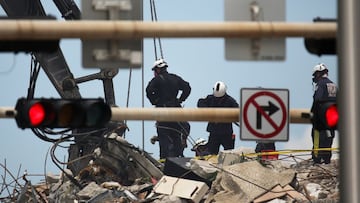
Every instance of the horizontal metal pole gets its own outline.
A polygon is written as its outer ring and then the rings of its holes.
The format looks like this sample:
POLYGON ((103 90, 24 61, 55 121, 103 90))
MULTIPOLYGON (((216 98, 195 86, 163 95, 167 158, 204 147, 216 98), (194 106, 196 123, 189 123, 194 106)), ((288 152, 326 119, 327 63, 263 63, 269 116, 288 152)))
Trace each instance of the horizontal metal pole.
MULTIPOLYGON (((240 108, 121 108, 115 107, 117 108, 112 108, 112 120, 118 120, 116 121, 127 120, 146 120, 169 121, 200 121, 223 122, 239 122, 240 108)), ((310 113, 309 109, 298 109, 294 110, 290 110, 290 123, 310 123, 310 120, 308 116, 310 113)))
MULTIPOLYGON (((147 120, 170 121, 202 121, 225 122, 239 122, 240 108, 129 108, 111 107, 112 115, 111 120, 115 121, 132 120, 147 120)), ((307 117, 311 112, 307 109, 294 109, 290 111, 290 123, 294 123, 303 124, 310 123, 310 119, 307 117)), ((14 118, 15 114, 15 109, 11 107, 0 107, 0 118, 14 118)))
POLYGON ((78 38, 86 40, 93 39, 137 39, 158 37, 179 38, 237 38, 282 37, 313 37, 332 38, 336 37, 337 24, 335 22, 307 23, 271 22, 248 22, 244 21, 240 22, 235 21, 219 22, 157 22, 135 21, 117 21, 95 20, 63 21, 39 20, 0 20, 0 40, 45 40, 67 38, 78 38))

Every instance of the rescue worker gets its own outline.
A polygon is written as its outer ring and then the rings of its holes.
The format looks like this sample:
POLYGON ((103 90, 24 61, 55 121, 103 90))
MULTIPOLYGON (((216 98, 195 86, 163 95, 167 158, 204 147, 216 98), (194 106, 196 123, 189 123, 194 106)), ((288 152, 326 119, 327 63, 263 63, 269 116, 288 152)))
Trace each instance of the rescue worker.
MULTIPOLYGON (((321 104, 321 102, 328 101, 336 101, 337 87, 328 77, 328 69, 325 64, 321 63, 314 66, 313 70, 312 79, 314 87, 313 102, 311 109, 311 111, 314 115, 312 119, 312 135, 313 149, 326 148, 332 148, 333 141, 335 134, 335 130, 327 130, 323 125, 316 115, 317 110, 321 104)), ((331 150, 322 151, 312 150, 312 158, 315 163, 321 163, 330 164, 332 154, 331 150)))
MULTIPOLYGON (((148 84, 146 88, 146 95, 150 102, 157 107, 181 107, 181 103, 185 101, 190 94, 191 90, 190 84, 179 76, 175 74, 170 73, 167 71, 168 65, 163 59, 158 59, 160 60, 156 60, 152 68, 154 72, 154 76, 148 84), (177 97, 180 91, 181 93, 179 97, 177 97)), ((160 159, 164 159, 168 157, 183 157, 184 143, 184 138, 189 134, 190 126, 188 122, 161 122, 157 121, 156 124, 159 144, 160 150, 160 159), (186 131, 187 135, 184 137, 183 132, 186 131)))
MULTIPOLYGON (((207 145, 208 151, 210 154, 214 155, 219 153, 220 146, 223 146, 224 150, 234 149, 235 141, 235 136, 233 133, 233 128, 232 123, 223 123, 209 122, 206 129, 209 133, 209 137, 207 145)), ((209 94, 204 98, 200 98, 197 103, 197 107, 210 107, 219 108, 223 107, 228 108, 239 108, 239 105, 236 100, 226 93, 227 87, 223 81, 217 81, 214 85, 213 90, 213 94, 209 94)))
POLYGON ((207 145, 208 141, 202 138, 200 138, 196 140, 194 145, 191 150, 195 152, 195 156, 204 156, 209 155, 208 149, 207 145))

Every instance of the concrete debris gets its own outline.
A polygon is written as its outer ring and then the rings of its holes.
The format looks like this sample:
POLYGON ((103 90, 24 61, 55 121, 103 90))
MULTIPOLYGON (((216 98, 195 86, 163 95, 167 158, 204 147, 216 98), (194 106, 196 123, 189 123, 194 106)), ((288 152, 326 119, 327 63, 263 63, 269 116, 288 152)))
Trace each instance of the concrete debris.
POLYGON ((174 177, 167 176, 163 176, 155 186, 154 188, 154 192, 157 193, 169 195, 172 195, 190 200, 195 203, 201 202, 200 201, 207 192, 209 188, 208 187, 204 182, 190 180, 174 177))
POLYGON ((178 157, 169 157, 165 162, 163 171, 165 175, 173 177, 180 177, 184 179, 199 181, 206 183, 209 187, 211 187, 212 181, 216 178, 217 172, 213 172, 214 170, 210 171, 210 169, 208 174, 204 173, 199 175, 195 172, 204 171, 204 169, 202 168, 195 171, 192 170, 192 159, 190 158, 178 157))
POLYGON ((232 164, 244 162, 245 156, 244 158, 244 154, 246 154, 255 153, 254 149, 250 148, 248 148, 240 147, 240 148, 232 150, 224 150, 219 152, 218 160, 218 164, 222 166, 225 166, 232 165, 232 164))
POLYGON ((280 185, 276 185, 271 191, 267 192, 254 200, 253 202, 255 203, 268 202, 268 201, 280 198, 286 198, 288 202, 293 202, 296 200, 300 200, 305 201, 307 200, 305 196, 298 192, 293 188, 289 185, 284 186, 286 187, 281 187, 280 185))
POLYGON ((297 171, 298 191, 305 195, 309 200, 314 201, 327 201, 338 202, 340 198, 339 189, 339 159, 333 159, 330 164, 315 164, 310 160, 303 161, 299 163, 291 165, 291 168, 297 171))
POLYGON ((276 185, 280 185, 282 187, 293 182, 295 177, 295 171, 290 169, 281 172, 277 172, 263 166, 257 161, 246 161, 248 162, 239 163, 223 167, 222 171, 218 174, 216 179, 210 192, 209 197, 206 202, 252 202, 254 199, 268 191, 271 191, 276 185))
POLYGON ((189 163, 189 167, 191 171, 203 178, 211 181, 215 180, 216 177, 218 172, 221 171, 216 167, 214 167, 214 164, 208 161, 195 159, 191 159, 189 163))
POLYGON ((189 202, 200 203, 233 202, 275 203, 292 202, 339 202, 338 160, 332 160, 331 164, 323 165, 315 164, 310 160, 293 161, 293 164, 284 164, 284 160, 275 160, 263 161, 262 159, 245 157, 243 150, 225 151, 220 153, 218 157, 208 157, 201 160, 193 158, 168 158, 164 165, 156 161, 144 152, 121 139, 115 137, 94 150, 94 154, 86 167, 81 170, 77 175, 73 175, 70 170, 64 170, 60 175, 48 174, 44 183, 33 185, 23 177, 25 184, 14 192, 5 197, 4 192, 9 191, 8 184, 3 184, 0 200, 2 202, 47 202, 51 203, 74 202, 86 202, 90 203, 103 202, 132 202, 136 203, 145 202, 156 202, 185 203, 189 202), (166 171, 171 171, 173 175, 168 175, 166 171))
POLYGON ((77 191, 77 196, 81 199, 85 200, 89 200, 91 198, 107 191, 108 190, 98 185, 94 182, 90 182, 89 184, 84 187, 86 188, 84 188, 78 192, 77 191))

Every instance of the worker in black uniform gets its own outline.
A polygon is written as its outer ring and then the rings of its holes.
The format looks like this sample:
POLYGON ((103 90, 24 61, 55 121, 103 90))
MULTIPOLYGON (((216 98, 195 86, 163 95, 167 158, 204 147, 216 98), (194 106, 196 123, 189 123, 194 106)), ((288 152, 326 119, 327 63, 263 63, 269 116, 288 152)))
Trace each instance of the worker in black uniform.
MULTIPOLYGON (((208 143, 207 144, 209 154, 218 154, 219 152, 220 146, 223 146, 224 150, 234 149, 235 141, 235 136, 233 133, 233 127, 231 122, 229 123, 213 122, 209 122, 207 126, 207 130, 210 134, 209 135, 208 143)), ((206 98, 199 98, 197 105, 199 107, 210 107, 219 108, 223 107, 228 108, 239 108, 239 105, 236 100, 226 93, 227 87, 223 81, 217 81, 214 85, 213 90, 213 94, 206 95, 206 98)))
MULTIPOLYGON (((191 90, 190 84, 179 76, 175 74, 169 73, 167 72, 168 64, 162 59, 158 59, 160 60, 156 60, 152 69, 154 72, 154 76, 148 84, 146 88, 146 95, 150 102, 157 107, 181 107, 181 103, 185 101, 190 94, 191 90), (181 96, 177 97, 181 90, 181 96)), ((159 120, 156 124, 159 144, 160 148, 160 158, 163 159, 169 157, 183 157, 184 141, 189 133, 190 127, 186 121, 185 123, 179 122, 159 122, 159 120), (188 134, 184 136, 184 132, 188 134)))
MULTIPOLYGON (((311 111, 314 115, 312 119, 312 133, 313 149, 326 148, 332 148, 333 141, 335 134, 335 130, 327 130, 316 116, 316 112, 319 107, 318 105, 321 105, 321 102, 328 101, 336 101, 337 87, 328 77, 328 68, 323 63, 316 65, 313 69, 312 79, 314 84, 313 105, 312 103, 311 111)), ((332 154, 331 150, 322 151, 314 150, 312 152, 312 158, 315 163, 321 163, 330 164, 332 154)))

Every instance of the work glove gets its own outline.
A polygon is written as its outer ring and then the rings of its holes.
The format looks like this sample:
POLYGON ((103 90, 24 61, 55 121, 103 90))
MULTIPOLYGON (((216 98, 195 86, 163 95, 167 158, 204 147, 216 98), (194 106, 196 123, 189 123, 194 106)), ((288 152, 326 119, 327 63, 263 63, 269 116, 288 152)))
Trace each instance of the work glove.
POLYGON ((152 136, 150 140, 151 144, 155 144, 157 140, 158 141, 159 141, 158 138, 158 136, 153 136, 153 138, 152 136))

